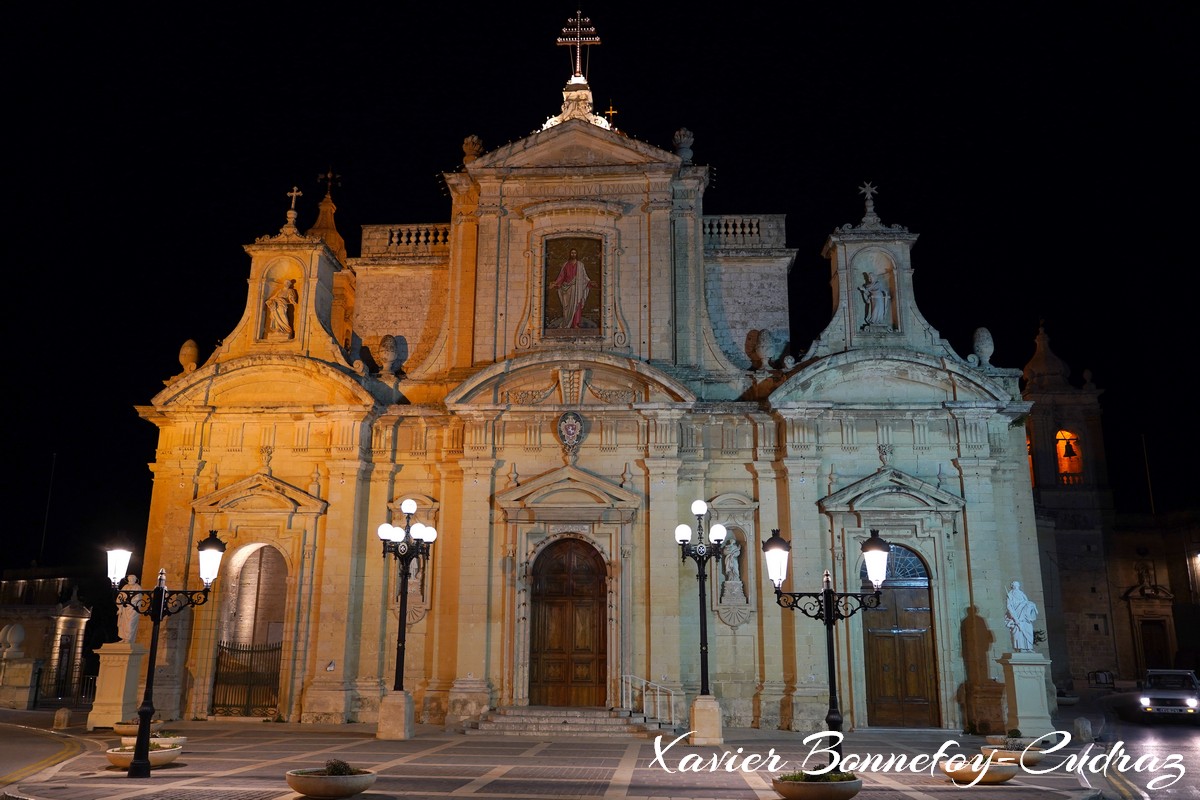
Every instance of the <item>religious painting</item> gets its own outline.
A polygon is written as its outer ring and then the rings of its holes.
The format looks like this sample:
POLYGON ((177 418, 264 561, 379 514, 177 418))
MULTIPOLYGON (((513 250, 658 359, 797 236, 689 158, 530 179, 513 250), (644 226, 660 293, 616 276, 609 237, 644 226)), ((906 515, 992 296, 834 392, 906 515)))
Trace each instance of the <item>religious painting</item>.
POLYGON ((558 338, 600 336, 603 281, 601 239, 586 237, 564 237, 547 240, 545 250, 545 283, 543 332, 545 337, 558 338))

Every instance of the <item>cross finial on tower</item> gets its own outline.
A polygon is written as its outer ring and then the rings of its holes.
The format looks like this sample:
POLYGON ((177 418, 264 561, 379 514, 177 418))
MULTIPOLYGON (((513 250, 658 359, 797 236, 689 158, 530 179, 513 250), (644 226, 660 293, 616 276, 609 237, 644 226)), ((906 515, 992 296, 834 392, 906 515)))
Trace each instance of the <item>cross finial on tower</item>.
POLYGON ((866 199, 866 207, 865 212, 867 216, 872 216, 874 212, 873 196, 878 193, 878 189, 869 182, 865 182, 859 189, 860 193, 864 195, 866 199))
POLYGON ((589 18, 582 17, 581 11, 577 10, 576 17, 567 19, 568 26, 563 28, 563 36, 558 37, 556 44, 575 47, 573 77, 582 77, 581 64, 581 49, 583 45, 597 45, 601 43, 589 18))
POLYGON ((291 198, 291 210, 295 210, 296 206, 296 202, 297 198, 303 194, 295 185, 292 190, 286 194, 291 198))
POLYGON ((330 167, 327 172, 318 176, 318 181, 324 181, 327 185, 327 195, 331 194, 332 185, 340 185, 340 175, 333 172, 332 167, 330 167))
POLYGON ((610 104, 608 109, 604 113, 607 117, 611 126, 613 118, 618 112, 613 106, 612 100, 610 98, 610 104))

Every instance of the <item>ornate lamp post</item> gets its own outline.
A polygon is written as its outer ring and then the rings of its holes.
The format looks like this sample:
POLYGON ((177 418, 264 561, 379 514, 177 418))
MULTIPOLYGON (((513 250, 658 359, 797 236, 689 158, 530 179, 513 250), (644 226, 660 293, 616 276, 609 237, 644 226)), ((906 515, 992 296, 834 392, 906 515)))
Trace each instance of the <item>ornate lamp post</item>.
POLYGON ((160 570, 155 588, 148 590, 118 590, 132 554, 125 548, 113 548, 108 551, 108 576, 116 592, 115 605, 130 607, 137 613, 149 617, 152 623, 147 672, 143 700, 138 709, 139 723, 134 748, 134 754, 127 773, 129 778, 144 778, 150 776, 149 746, 151 721, 155 710, 153 704, 153 686, 160 621, 187 608, 202 605, 207 602, 211 585, 219 573, 219 567, 227 545, 217 537, 216 531, 210 531, 209 536, 198 544, 200 577, 204 585, 203 590, 169 590, 166 585, 166 568, 160 570))
MULTIPOLYGON (((785 579, 790 558, 790 543, 782 538, 776 528, 763 546, 768 575, 774 586, 778 605, 824 622, 826 629, 827 658, 829 691, 829 707, 825 720, 828 731, 841 733, 843 719, 839 706, 837 690, 834 636, 834 625, 839 620, 849 618, 863 608, 874 608, 879 605, 881 596, 880 588, 885 576, 890 545, 879 537, 877 530, 871 529, 871 537, 863 543, 862 550, 869 578, 876 591, 869 593, 841 593, 833 591, 831 574, 828 569, 824 571, 822 591, 813 593, 783 592, 781 586, 785 579)), ((840 739, 832 745, 840 760, 842 752, 840 739)))
POLYGON ((723 543, 727 533, 725 526, 719 523, 710 525, 708 531, 709 542, 705 541, 703 519, 709 507, 703 500, 695 500, 691 506, 691 512, 696 518, 696 542, 692 543, 692 530, 689 524, 681 523, 676 527, 674 536, 681 549, 681 561, 691 558, 696 562, 699 597, 701 676, 700 694, 692 704, 690 745, 723 744, 721 713, 719 705, 709 692, 709 668, 707 631, 706 566, 709 560, 721 557, 723 543))
POLYGON ((399 563, 400 601, 395 674, 393 689, 395 697, 389 695, 381 705, 377 739, 411 739, 413 727, 413 708, 403 687, 407 625, 408 584, 412 562, 420 558, 424 564, 438 535, 435 528, 411 520, 417 509, 417 503, 408 497, 401 504, 401 511, 405 516, 404 527, 397 527, 385 522, 378 527, 377 533, 382 543, 382 554, 385 559, 389 554, 399 563))

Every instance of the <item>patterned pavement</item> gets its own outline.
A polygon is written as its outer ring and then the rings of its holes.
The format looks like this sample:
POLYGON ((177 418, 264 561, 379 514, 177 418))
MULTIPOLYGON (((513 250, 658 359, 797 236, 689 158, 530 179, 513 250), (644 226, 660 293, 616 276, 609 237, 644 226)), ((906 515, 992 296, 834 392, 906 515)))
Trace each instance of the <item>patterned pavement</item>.
MULTIPOLYGON (((379 773, 376 782, 360 799, 481 797, 495 800, 593 798, 608 800, 776 800, 767 768, 740 769, 746 757, 775 758, 793 770, 809 750, 798 733, 727 728, 723 747, 692 747, 665 734, 657 748, 654 739, 560 739, 453 734, 435 726, 418 725, 415 738, 405 741, 378 741, 370 724, 322 726, 226 721, 171 722, 171 728, 189 739, 177 761, 155 769, 149 779, 131 779, 107 762, 103 748, 120 743, 106 730, 66 729, 86 745, 86 751, 4 790, 6 798, 33 800, 296 800, 282 775, 289 769, 316 767, 335 757, 379 773)), ((1121 796, 1102 777, 1071 772, 1065 758, 1081 751, 1072 746, 1037 765, 1044 775, 1021 774, 1007 783, 991 786, 955 786, 938 770, 858 770, 865 783, 858 797, 867 800, 952 800, 956 798, 1113 798, 1121 796)), ((873 729, 849 733, 843 746, 844 757, 881 758, 931 756, 950 741, 949 753, 978 754, 982 738, 943 730, 873 729)), ((1 711, 0 723, 48 726, 49 717, 33 712, 1 711)), ((809 760, 810 770, 825 759, 809 760)))

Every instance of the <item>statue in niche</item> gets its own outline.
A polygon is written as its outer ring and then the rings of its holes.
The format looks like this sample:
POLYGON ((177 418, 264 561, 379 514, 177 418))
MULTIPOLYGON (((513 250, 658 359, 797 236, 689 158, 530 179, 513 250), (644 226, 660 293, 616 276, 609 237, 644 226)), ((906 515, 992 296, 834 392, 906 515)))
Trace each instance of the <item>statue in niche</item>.
POLYGON ((863 328, 874 325, 890 327, 890 304, 891 294, 884 282, 879 279, 875 274, 868 272, 863 272, 864 280, 863 285, 858 288, 866 307, 863 328))
POLYGON ((294 332, 292 313, 299 300, 294 279, 287 279, 282 286, 275 289, 266 301, 266 306, 268 314, 267 325, 268 335, 274 338, 292 339, 294 332))
POLYGON ((744 590, 740 570, 740 557, 742 553, 742 548, 736 537, 730 535, 726 540, 723 546, 722 558, 723 580, 720 595, 720 603, 748 603, 744 590))

